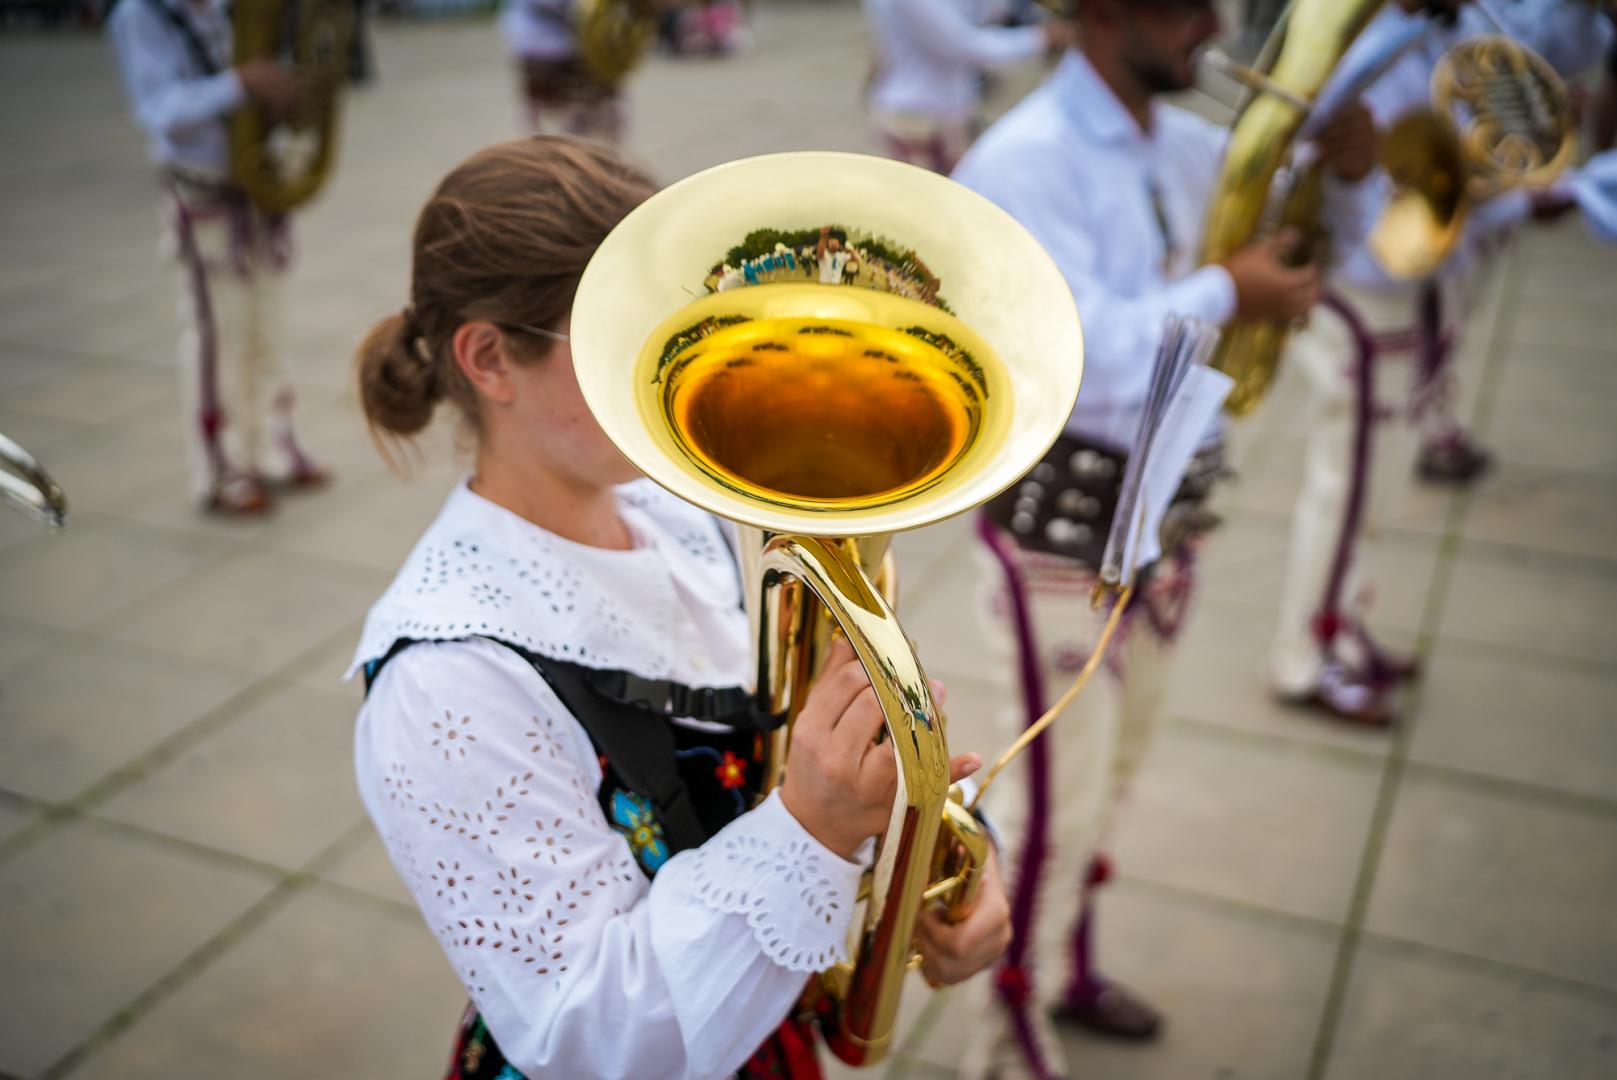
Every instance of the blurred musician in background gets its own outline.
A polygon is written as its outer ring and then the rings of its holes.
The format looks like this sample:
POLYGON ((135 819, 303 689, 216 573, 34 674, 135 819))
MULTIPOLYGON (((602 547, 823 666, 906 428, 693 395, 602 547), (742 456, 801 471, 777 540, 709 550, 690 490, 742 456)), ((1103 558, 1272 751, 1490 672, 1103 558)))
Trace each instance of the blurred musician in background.
MULTIPOLYGON (((1317 268, 1287 265, 1291 236, 1254 241, 1221 264, 1195 268, 1196 247, 1228 132, 1157 98, 1192 85, 1197 51, 1221 30, 1213 0, 1082 0, 1071 23, 1077 41, 1049 80, 986 132, 960 163, 954 177, 1000 204, 1035 234, 1066 274, 1079 308, 1085 335, 1084 384, 1065 436, 1027 478, 991 504, 980 530, 995 567, 994 625, 1004 627, 1004 671, 1021 670, 1020 707, 1008 721, 1018 727, 1034 720, 1080 669, 1099 627, 1088 601, 1165 315, 1176 312, 1219 324, 1238 314, 1289 319, 1304 317, 1320 296, 1317 268)), ((1049 1017, 1122 1038, 1149 1039, 1160 1027, 1156 1010, 1097 972, 1092 951, 1092 890, 1109 875, 1100 848, 1111 808, 1142 760, 1162 708, 1176 634, 1192 594, 1197 537, 1210 520, 1200 506, 1221 470, 1219 432, 1214 428, 1184 478, 1162 534, 1163 558, 1140 573, 1134 603, 1099 675, 1065 718, 1021 759, 1023 802, 1007 799, 992 807, 1013 855, 1015 940, 995 983, 1001 1010, 968 1064, 967 1076, 1052 1078, 1070 1074, 1049 1017)), ((1361 180, 1374 167, 1374 132, 1362 110, 1350 109, 1321 138, 1329 172, 1327 210, 1353 236, 1363 227, 1361 180)))
POLYGON ((1068 23, 1051 19, 1033 25, 1007 26, 996 24, 1004 6, 992 0, 863 0, 875 41, 876 56, 866 95, 885 152, 896 159, 948 174, 980 129, 982 103, 983 73, 1069 44, 1068 23))
MULTIPOLYGON (((1479 254, 1529 217, 1554 217, 1571 206, 1570 199, 1555 189, 1534 195, 1520 189, 1481 203, 1473 211, 1455 253, 1428 279, 1394 279, 1366 244, 1340 243, 1326 284, 1331 300, 1293 340, 1286 363, 1302 372, 1308 391, 1304 479, 1295 508, 1276 633, 1267 660, 1272 688, 1281 699, 1310 706, 1350 723, 1384 727, 1397 719, 1393 696, 1417 672, 1412 659, 1390 653, 1375 642, 1364 623, 1376 591, 1366 567, 1370 554, 1365 545, 1402 506, 1412 465, 1430 482, 1468 483, 1487 468, 1491 457, 1473 442, 1454 417, 1457 394, 1452 359, 1464 311, 1466 284, 1479 254)), ((1455 0, 1405 0, 1382 9, 1356 41, 1341 69, 1352 70, 1359 55, 1375 55, 1413 19, 1427 20, 1429 29, 1364 92, 1361 98, 1383 131, 1410 111, 1430 107, 1432 72, 1445 51, 1464 37, 1497 30, 1489 20, 1473 16, 1455 0)), ((1521 0, 1498 9, 1515 15, 1508 25, 1532 32, 1525 44, 1544 47, 1570 68, 1593 64, 1603 44, 1590 7, 1579 0, 1521 0)))
MULTIPOLYGON (((524 122, 532 134, 569 134, 616 146, 624 136, 625 114, 620 85, 605 79, 580 56, 578 33, 579 0, 507 0, 498 21, 508 51, 517 64, 524 122)), ((671 9, 680 6, 678 0, 665 0, 652 6, 671 9)), ((655 34, 655 25, 648 25, 648 36, 655 34)))
POLYGON ((290 370, 279 344, 285 323, 280 289, 291 255, 289 219, 254 206, 232 178, 229 119, 239 109, 252 105, 273 113, 291 110, 299 99, 300 83, 293 69, 262 58, 232 66, 234 34, 229 5, 222 0, 120 0, 106 19, 135 119, 146 134, 150 153, 163 177, 170 248, 181 266, 183 331, 180 366, 195 494, 207 510, 226 515, 259 515, 271 509, 275 488, 304 489, 325 485, 330 474, 307 457, 293 435, 291 417, 295 398, 290 370))

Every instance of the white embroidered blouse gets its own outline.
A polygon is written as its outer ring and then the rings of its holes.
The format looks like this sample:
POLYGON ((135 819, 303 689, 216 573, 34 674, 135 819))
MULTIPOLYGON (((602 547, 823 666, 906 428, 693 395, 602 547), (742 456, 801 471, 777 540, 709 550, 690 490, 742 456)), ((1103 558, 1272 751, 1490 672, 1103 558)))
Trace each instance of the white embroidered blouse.
POLYGON ((620 488, 621 510, 637 541, 632 551, 584 547, 552 535, 459 486, 369 615, 350 675, 403 639, 419 641, 383 665, 358 716, 355 763, 361 794, 393 860, 507 1059, 530 1077, 723 1077, 737 1070, 784 1018, 810 975, 843 956, 860 869, 821 846, 773 795, 696 849, 675 854, 648 880, 638 867, 629 829, 608 821, 596 797, 602 769, 587 734, 530 664, 496 638, 547 657, 702 686, 742 683, 749 654, 734 565, 716 521, 643 481, 620 488))

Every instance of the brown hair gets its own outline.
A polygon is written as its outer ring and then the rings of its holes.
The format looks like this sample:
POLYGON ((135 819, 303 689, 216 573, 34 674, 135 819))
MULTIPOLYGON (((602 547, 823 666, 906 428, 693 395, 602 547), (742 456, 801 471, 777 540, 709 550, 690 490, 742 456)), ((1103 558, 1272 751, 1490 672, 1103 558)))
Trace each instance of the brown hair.
MULTIPOLYGON (((440 400, 450 400, 475 431, 479 421, 477 396, 454 358, 451 339, 460 325, 482 319, 508 328, 520 324, 550 329, 569 311, 583 268, 611 229, 656 189, 651 179, 606 148, 567 137, 539 137, 501 143, 477 153, 450 172, 421 211, 414 234, 410 302, 403 311, 380 320, 359 346, 356 364, 361 401, 370 430, 386 454, 387 441, 409 438, 428 425, 440 400)), ((536 360, 549 351, 549 342, 524 334, 533 344, 527 358, 536 360)))

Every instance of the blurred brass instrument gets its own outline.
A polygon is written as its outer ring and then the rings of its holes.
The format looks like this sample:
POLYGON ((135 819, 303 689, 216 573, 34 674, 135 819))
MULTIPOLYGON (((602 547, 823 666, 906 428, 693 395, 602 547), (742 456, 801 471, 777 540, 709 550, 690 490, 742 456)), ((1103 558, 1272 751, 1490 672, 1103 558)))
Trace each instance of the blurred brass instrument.
POLYGON ((575 10, 575 24, 580 58, 588 69, 606 86, 615 87, 641 60, 655 36, 659 9, 654 0, 578 0, 575 10))
POLYGON ((0 433, 0 500, 7 501, 36 517, 53 528, 62 528, 66 524, 68 504, 65 493, 34 457, 22 447, 4 435, 0 433))
POLYGON ((1071 292, 1052 260, 1024 229, 996 206, 952 181, 908 165, 863 155, 805 152, 757 157, 722 165, 673 185, 637 209, 610 234, 582 276, 569 329, 579 384, 603 431, 649 477, 681 498, 740 525, 739 556, 756 647, 758 704, 783 719, 765 770, 766 791, 782 778, 795 716, 836 632, 846 635, 873 682, 899 766, 898 796, 861 894, 848 960, 821 974, 814 992, 829 997, 835 1019, 821 1023, 834 1054, 852 1065, 872 1065, 888 1051, 902 983, 915 958, 915 923, 924 903, 941 904, 956 918, 970 910, 988 840, 951 785, 944 721, 918 658, 892 610, 897 588, 889 534, 963 513, 1019 479, 1058 436, 1075 400, 1082 366, 1082 338, 1071 292))
POLYGON ((1432 108, 1413 111, 1396 121, 1383 139, 1380 161, 1396 187, 1368 240, 1372 251, 1389 274, 1402 278, 1423 277, 1434 273, 1453 252, 1474 204, 1514 189, 1546 187, 1573 164, 1577 151, 1577 127, 1568 90, 1549 63, 1530 49, 1499 33, 1464 39, 1446 52, 1432 75, 1432 108))
MULTIPOLYGON (((1316 108, 1316 100, 1356 37, 1385 0, 1295 0, 1262 51, 1273 60, 1266 70, 1247 69, 1209 53, 1205 59, 1255 90, 1237 116, 1207 214, 1201 261, 1212 264, 1223 260, 1264 233, 1288 226, 1300 230, 1306 242, 1297 263, 1309 261, 1321 236, 1323 174, 1318 165, 1292 158, 1298 139, 1334 111, 1316 108), (1289 188, 1272 193, 1278 173, 1291 161, 1289 188)), ((1291 327, 1284 322, 1238 318, 1227 325, 1211 365, 1235 380, 1225 408, 1235 415, 1245 415, 1260 403, 1275 375, 1291 327)), ((1365 86, 1397 56, 1380 57, 1363 76, 1365 86)))
POLYGON ((257 59, 279 60, 295 68, 300 90, 297 103, 285 114, 274 114, 250 100, 233 115, 230 128, 232 168, 235 180, 253 204, 268 213, 286 213, 312 198, 324 184, 335 160, 339 98, 346 79, 353 20, 351 0, 234 0, 232 12, 236 63, 257 59))

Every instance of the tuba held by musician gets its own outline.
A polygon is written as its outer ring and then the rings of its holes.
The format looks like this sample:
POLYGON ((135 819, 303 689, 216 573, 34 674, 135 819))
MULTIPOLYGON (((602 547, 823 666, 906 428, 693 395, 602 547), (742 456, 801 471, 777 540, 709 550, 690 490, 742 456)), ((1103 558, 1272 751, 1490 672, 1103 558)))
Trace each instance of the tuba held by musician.
POLYGON ((297 103, 285 114, 274 113, 250 101, 232 116, 230 135, 233 178, 251 202, 267 213, 286 213, 312 198, 323 185, 335 161, 339 96, 346 80, 353 15, 352 0, 234 0, 232 12, 236 64, 255 59, 280 60, 295 68, 300 89, 297 103))
MULTIPOLYGON (((1202 254, 1203 263, 1220 262, 1267 231, 1290 226, 1309 238, 1317 238, 1323 205, 1323 175, 1318 166, 1293 161, 1293 149, 1312 118, 1328 118, 1315 102, 1350 46, 1384 0, 1295 0, 1262 52, 1272 59, 1266 70, 1250 71, 1226 64, 1226 71, 1257 89, 1235 120, 1219 177, 1210 200, 1202 254), (1287 190, 1275 191, 1275 182, 1289 164, 1287 190)), ((1235 380, 1225 408, 1239 416, 1257 407, 1275 376, 1290 328, 1284 321, 1239 318, 1227 325, 1211 365, 1235 380)))
POLYGON ((890 160, 840 153, 792 153, 734 161, 672 185, 632 213, 608 236, 582 277, 569 326, 579 385, 604 432, 652 481, 741 527, 740 554, 756 648, 758 702, 780 720, 765 784, 779 783, 794 719, 834 632, 847 636, 873 682, 899 764, 898 796, 868 876, 863 915, 854 919, 850 961, 822 974, 815 992, 830 999, 822 1027, 835 1054, 851 1064, 872 1064, 886 1053, 923 903, 967 910, 987 848, 986 837, 950 786, 944 721, 915 652, 892 612, 896 586, 888 535, 963 513, 1017 480, 1052 444, 1074 404, 1082 365, 1081 333, 1071 292, 1052 260, 1022 227, 993 204, 945 178, 890 160))

